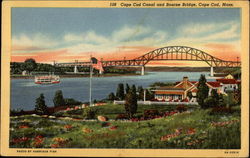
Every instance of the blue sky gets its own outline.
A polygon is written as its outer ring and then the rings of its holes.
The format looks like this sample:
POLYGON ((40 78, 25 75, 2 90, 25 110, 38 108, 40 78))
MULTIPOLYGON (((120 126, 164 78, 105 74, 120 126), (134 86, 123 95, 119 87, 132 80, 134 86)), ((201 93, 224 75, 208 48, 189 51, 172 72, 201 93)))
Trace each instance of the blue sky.
POLYGON ((241 20, 240 9, 234 8, 221 8, 217 9, 207 8, 198 8, 194 9, 188 8, 153 8, 149 9, 145 8, 112 8, 114 9, 106 8, 12 8, 12 37, 13 55, 24 56, 27 54, 33 55, 44 52, 54 52, 63 51, 62 56, 83 55, 87 55, 91 52, 100 56, 105 54, 111 54, 119 50, 123 56, 125 50, 132 56, 132 49, 143 51, 147 51, 146 48, 151 49, 171 45, 186 45, 203 49, 211 50, 214 45, 218 50, 219 46, 229 46, 235 53, 240 51, 240 27, 241 20), (124 49, 130 48, 130 52, 124 49))

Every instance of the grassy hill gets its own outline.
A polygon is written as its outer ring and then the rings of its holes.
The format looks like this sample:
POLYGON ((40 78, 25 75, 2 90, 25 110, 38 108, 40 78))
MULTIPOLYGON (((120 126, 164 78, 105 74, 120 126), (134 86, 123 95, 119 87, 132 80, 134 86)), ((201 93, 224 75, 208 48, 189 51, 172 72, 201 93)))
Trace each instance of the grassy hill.
MULTIPOLYGON (((81 119, 51 118, 45 118, 38 116, 25 115, 25 116, 11 117, 10 130, 10 148, 79 148, 143 148, 190 149, 240 149, 240 107, 234 107, 234 111, 231 113, 217 114, 212 114, 210 109, 205 110, 201 109, 179 113, 155 119, 143 121, 124 121, 120 120, 116 121, 112 120, 104 122, 93 120, 85 121, 81 119)), ((122 112, 122 107, 113 105, 108 106, 98 107, 100 114, 111 116, 122 112)), ((166 109, 163 108, 159 107, 159 110, 165 111, 166 109)), ((141 106, 139 112, 144 110, 141 106)))

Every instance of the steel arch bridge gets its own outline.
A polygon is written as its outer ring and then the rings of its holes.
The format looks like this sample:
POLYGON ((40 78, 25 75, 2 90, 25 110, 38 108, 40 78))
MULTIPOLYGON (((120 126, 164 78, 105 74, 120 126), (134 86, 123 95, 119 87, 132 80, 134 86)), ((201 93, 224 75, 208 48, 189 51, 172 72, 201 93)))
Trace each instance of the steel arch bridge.
POLYGON ((143 55, 131 60, 124 60, 106 61, 102 61, 102 63, 104 67, 111 66, 143 66, 150 62, 150 61, 171 60, 175 60, 196 61, 203 61, 207 63, 210 67, 240 67, 241 63, 237 61, 228 61, 220 59, 209 54, 205 52, 194 48, 183 46, 169 46, 167 47, 159 48, 149 52, 143 55))
MULTIPOLYGON (((169 60, 188 61, 203 61, 207 63, 210 67, 239 67, 241 66, 241 62, 237 61, 228 61, 220 59, 209 54, 203 51, 199 50, 195 48, 184 46, 168 46, 166 47, 158 48, 134 59, 128 60, 119 60, 101 61, 103 66, 103 67, 120 66, 144 66, 151 61, 169 60)), ((92 63, 88 62, 79 62, 77 61, 73 63, 56 63, 55 65, 60 67, 61 66, 76 66, 81 67, 88 66, 92 63)))

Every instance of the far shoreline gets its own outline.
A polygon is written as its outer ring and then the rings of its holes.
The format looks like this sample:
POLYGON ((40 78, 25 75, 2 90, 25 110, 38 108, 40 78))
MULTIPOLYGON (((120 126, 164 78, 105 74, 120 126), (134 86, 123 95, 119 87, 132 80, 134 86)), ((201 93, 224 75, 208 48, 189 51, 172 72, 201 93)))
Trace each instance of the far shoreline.
MULTIPOLYGON (((147 73, 158 72, 210 72, 210 67, 146 67, 145 75, 147 75, 147 73)), ((129 76, 140 76, 140 68, 134 68, 130 70, 137 71, 137 73, 123 73, 125 74, 117 73, 109 73, 105 74, 105 73, 100 75, 98 74, 94 74, 93 77, 110 77, 129 76), (139 74, 138 72, 139 70, 139 74)), ((62 78, 74 78, 85 77, 89 77, 89 74, 75 74, 71 73, 73 74, 68 74, 58 75, 62 78)), ((34 75, 31 76, 27 75, 21 76, 23 75, 11 75, 10 78, 13 79, 34 79, 34 75)), ((224 72, 222 71, 226 68, 217 68, 215 67, 214 69, 215 73, 218 72, 224 72)))
MULTIPOLYGON (((105 75, 93 75, 93 77, 112 77, 127 76, 140 76, 140 74, 107 74, 105 75)), ((85 77, 85 78, 89 77, 89 74, 71 74, 69 75, 59 75, 61 79, 62 78, 76 78, 85 77)), ((19 76, 10 76, 11 79, 34 79, 34 75, 30 76, 24 75, 25 76, 19 75, 21 76, 17 75, 19 76)))

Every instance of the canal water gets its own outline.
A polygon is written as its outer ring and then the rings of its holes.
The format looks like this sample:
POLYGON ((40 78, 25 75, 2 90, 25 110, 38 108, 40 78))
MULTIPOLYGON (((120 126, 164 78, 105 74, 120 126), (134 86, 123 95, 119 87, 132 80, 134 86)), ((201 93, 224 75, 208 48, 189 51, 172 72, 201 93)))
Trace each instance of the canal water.
MULTIPOLYGON (((53 106, 53 98, 57 90, 62 90, 64 98, 73 98, 80 101, 85 102, 89 101, 89 78, 83 77, 85 78, 61 78, 61 84, 41 85, 35 84, 33 79, 11 79, 11 109, 33 110, 35 106, 35 101, 42 92, 45 97, 46 105, 50 107, 53 106)), ((110 92, 116 92, 117 86, 120 83, 128 84, 130 85, 134 84, 137 86, 149 87, 149 85, 155 82, 172 82, 181 81, 184 76, 188 76, 190 81, 198 81, 201 74, 209 75, 209 72, 148 72, 147 75, 141 76, 127 76, 105 77, 92 77, 92 98, 98 100, 106 98, 110 92)))

